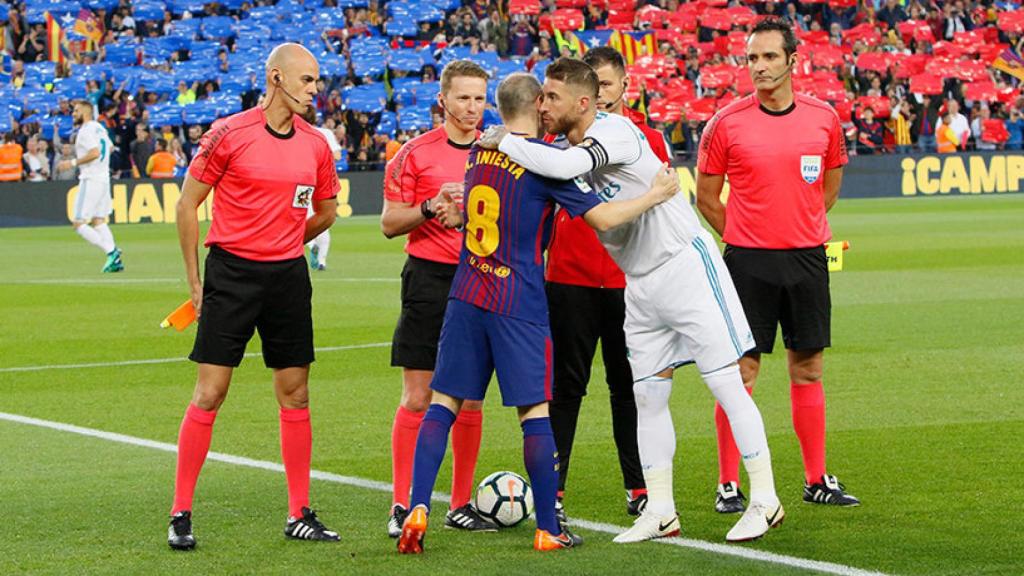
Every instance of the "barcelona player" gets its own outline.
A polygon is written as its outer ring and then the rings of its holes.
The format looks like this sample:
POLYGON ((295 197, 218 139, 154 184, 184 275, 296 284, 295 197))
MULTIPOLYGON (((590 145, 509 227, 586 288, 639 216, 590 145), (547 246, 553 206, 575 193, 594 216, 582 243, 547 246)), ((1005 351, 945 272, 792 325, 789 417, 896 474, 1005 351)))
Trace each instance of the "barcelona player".
MULTIPOLYGON (((398 544, 400 553, 421 553, 435 480, 445 452, 449 432, 464 401, 482 401, 493 371, 497 373, 504 405, 517 407, 524 437, 524 461, 534 489, 537 525, 533 547, 538 550, 552 550, 576 546, 583 542, 556 520, 557 457, 547 406, 551 395, 551 343, 544 286, 543 253, 550 231, 555 201, 571 214, 580 215, 595 228, 606 231, 634 219, 648 209, 672 197, 679 190, 676 177, 664 169, 649 192, 624 203, 606 204, 582 181, 556 181, 534 175, 502 153, 474 148, 470 154, 465 182, 465 217, 448 201, 441 219, 448 225, 464 225, 466 231, 440 337, 438 359, 431 386, 434 395, 419 430, 415 452, 410 514, 405 520, 398 544)), ((497 91, 498 108, 504 122, 514 132, 535 139, 539 129, 538 106, 540 83, 530 74, 513 74, 503 81, 497 91)))

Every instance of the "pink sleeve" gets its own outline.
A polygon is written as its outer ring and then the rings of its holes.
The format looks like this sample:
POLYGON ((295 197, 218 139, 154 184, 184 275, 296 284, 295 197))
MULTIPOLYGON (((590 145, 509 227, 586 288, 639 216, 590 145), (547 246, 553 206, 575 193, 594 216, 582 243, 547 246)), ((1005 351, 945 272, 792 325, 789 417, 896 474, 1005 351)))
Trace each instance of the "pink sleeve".
POLYGON ((194 180, 213 186, 217 184, 227 170, 230 147, 226 141, 226 136, 231 129, 225 123, 216 124, 201 139, 198 152, 190 164, 189 173, 194 180))
POLYGON ((848 159, 845 135, 839 120, 838 115, 833 112, 831 115, 832 124, 829 134, 829 144, 825 160, 824 167, 827 170, 843 166, 848 163, 848 159))
POLYGON ((413 147, 406 143, 386 166, 384 178, 384 197, 387 201, 407 203, 414 203, 416 190, 416 173, 413 160, 410 153, 413 147))
POLYGON ((715 115, 705 128, 699 145, 697 167, 699 172, 717 175, 726 173, 727 166, 726 153, 728 142, 727 128, 721 124, 721 115, 715 115))
POLYGON ((337 196, 340 189, 337 173, 332 154, 325 141, 322 146, 319 146, 319 159, 318 166, 316 190, 314 194, 314 200, 321 200, 333 198, 337 196))

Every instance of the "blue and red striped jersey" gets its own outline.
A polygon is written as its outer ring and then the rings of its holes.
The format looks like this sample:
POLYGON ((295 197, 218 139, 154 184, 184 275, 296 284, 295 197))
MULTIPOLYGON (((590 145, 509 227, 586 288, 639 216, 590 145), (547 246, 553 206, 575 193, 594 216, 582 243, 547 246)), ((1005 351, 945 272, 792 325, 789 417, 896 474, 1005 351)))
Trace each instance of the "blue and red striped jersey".
POLYGON ((555 202, 574 216, 581 215, 602 202, 583 180, 565 181, 552 180, 531 173, 500 151, 485 150, 474 146, 467 161, 464 198, 465 236, 456 273, 449 297, 466 302, 496 313, 540 324, 548 324, 547 302, 544 287, 544 251, 550 238, 555 202))

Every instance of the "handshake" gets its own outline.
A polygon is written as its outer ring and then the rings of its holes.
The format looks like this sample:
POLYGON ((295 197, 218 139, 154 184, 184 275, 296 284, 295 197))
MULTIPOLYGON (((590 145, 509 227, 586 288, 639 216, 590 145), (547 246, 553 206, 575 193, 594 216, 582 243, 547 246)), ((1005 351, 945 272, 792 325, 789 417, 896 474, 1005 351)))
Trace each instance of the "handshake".
POLYGON ((462 227, 463 221, 462 207, 463 203, 463 190, 464 186, 462 182, 449 182, 443 184, 435 197, 428 201, 430 210, 435 216, 440 224, 449 229, 462 227))

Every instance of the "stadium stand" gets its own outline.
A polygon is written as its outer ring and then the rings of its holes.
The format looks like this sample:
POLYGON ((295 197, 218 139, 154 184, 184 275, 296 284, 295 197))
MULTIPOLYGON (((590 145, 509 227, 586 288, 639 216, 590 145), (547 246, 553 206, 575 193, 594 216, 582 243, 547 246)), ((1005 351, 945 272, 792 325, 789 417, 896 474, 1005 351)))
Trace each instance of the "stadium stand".
POLYGON ((499 79, 515 71, 529 70, 541 77, 548 62, 560 55, 579 55, 594 46, 610 44, 622 51, 629 64, 631 105, 646 112, 652 125, 662 130, 679 158, 692 158, 704 124, 721 106, 753 90, 743 57, 746 30, 764 16, 784 18, 798 31, 800 61, 793 74, 796 88, 833 104, 844 124, 852 153, 935 152, 935 132, 951 98, 957 100, 969 130, 955 136, 962 149, 1021 149, 1024 138, 1022 107, 1024 13, 1018 2, 983 0, 818 0, 801 2, 638 0, 373 0, 227 0, 205 3, 199 0, 30 0, 0 4, 8 11, 0 36, 0 133, 10 133, 26 152, 52 155, 73 135, 69 99, 91 99, 116 144, 111 164, 115 177, 141 175, 144 167, 133 166, 131 148, 141 123, 157 138, 180 141, 183 167, 193 152, 188 129, 197 125, 205 129, 216 119, 256 104, 263 84, 263 58, 276 43, 293 40, 307 46, 320 60, 322 76, 315 104, 323 124, 341 136, 346 153, 338 169, 371 170, 382 168, 388 150, 435 125, 441 114, 435 105, 438 71, 451 59, 472 58, 499 79))

